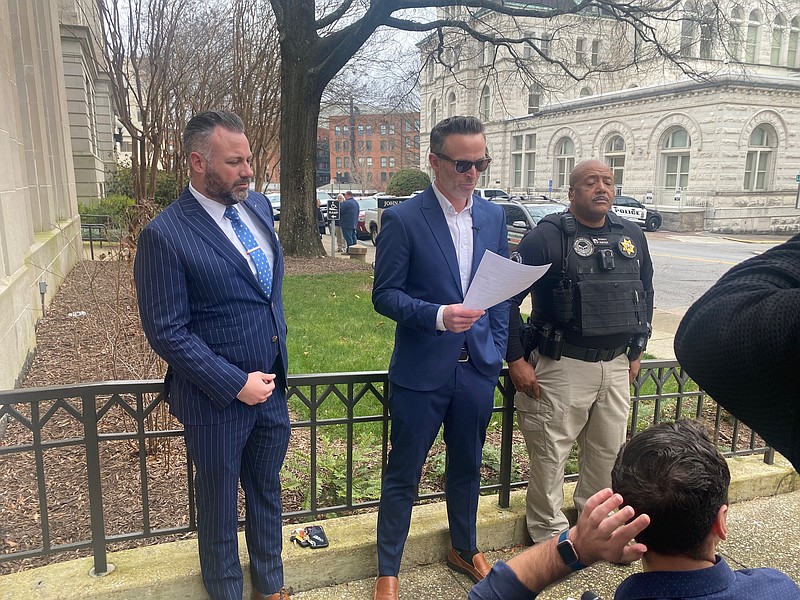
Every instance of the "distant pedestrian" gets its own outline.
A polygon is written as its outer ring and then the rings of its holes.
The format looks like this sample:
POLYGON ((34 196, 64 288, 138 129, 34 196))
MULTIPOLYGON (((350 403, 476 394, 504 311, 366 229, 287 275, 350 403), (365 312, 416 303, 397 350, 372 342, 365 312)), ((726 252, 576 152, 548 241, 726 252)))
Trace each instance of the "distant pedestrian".
MULTIPOLYGON (((333 221, 333 225, 335 228, 335 232, 337 244, 337 252, 346 253, 346 243, 342 231, 340 218, 333 221)), ((336 201, 340 207, 345 202, 345 196, 340 193, 337 196, 336 201)))
POLYGON ((345 193, 345 200, 340 206, 340 223, 348 251, 350 246, 354 246, 357 244, 356 231, 358 219, 359 206, 350 190, 345 193))

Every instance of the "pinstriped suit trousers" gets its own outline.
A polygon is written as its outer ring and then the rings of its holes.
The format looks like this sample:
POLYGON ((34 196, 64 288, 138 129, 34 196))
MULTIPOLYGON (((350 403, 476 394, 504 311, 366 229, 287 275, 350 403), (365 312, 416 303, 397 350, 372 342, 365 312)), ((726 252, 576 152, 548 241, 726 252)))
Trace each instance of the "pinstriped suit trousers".
POLYGON ((243 576, 238 554, 237 523, 237 501, 239 480, 245 493, 246 513, 245 533, 250 563, 251 582, 254 588, 267 596, 283 588, 281 505, 279 473, 287 450, 290 428, 287 404, 283 387, 279 383, 267 402, 249 412, 244 423, 240 420, 214 425, 185 425, 185 437, 188 453, 195 467, 195 485, 197 504, 198 537, 201 571, 205 587, 213 600, 241 600, 243 592, 243 576))

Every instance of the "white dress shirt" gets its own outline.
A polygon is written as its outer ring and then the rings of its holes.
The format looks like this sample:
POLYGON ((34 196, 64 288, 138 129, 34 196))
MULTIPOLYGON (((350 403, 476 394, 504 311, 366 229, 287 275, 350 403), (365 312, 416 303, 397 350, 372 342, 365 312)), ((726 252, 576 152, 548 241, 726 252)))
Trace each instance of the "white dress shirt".
MULTIPOLYGON (((473 257, 473 225, 471 213, 473 202, 472 195, 468 198, 464 209, 458 213, 449 201, 438 189, 434 180, 432 188, 442 210, 447 224, 456 253, 463 296, 469 287, 473 257)), ((437 330, 442 331, 446 330, 443 318, 444 304, 437 310, 437 330)))
MULTIPOLYGON (((230 219, 224 217, 226 205, 209 198, 200 193, 190 182, 189 189, 193 195, 240 253, 246 259, 253 274, 257 276, 257 271, 255 263, 246 250, 233 229, 230 219)), ((251 214, 248 208, 241 202, 235 205, 242 221, 251 231, 257 243, 264 252, 270 265, 270 268, 274 274, 274 263, 275 259, 272 242, 272 238, 268 231, 255 216, 251 214)))

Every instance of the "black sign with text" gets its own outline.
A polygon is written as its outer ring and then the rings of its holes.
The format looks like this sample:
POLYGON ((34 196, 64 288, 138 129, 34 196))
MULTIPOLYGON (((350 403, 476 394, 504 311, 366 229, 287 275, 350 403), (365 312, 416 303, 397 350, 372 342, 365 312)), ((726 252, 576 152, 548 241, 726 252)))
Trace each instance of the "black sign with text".
POLYGON ((378 203, 378 208, 387 208, 398 205, 410 197, 378 197, 377 201, 378 203))
POLYGON ((340 202, 337 200, 329 200, 327 207, 327 219, 330 221, 334 221, 339 219, 340 202))

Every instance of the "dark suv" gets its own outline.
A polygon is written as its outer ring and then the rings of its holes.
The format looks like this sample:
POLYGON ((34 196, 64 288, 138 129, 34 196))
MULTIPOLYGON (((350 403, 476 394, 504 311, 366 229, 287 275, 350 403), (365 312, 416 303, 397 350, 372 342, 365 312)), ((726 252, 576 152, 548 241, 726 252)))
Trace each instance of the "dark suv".
POLYGON ((614 198, 612 209, 618 215, 635 222, 650 232, 658 230, 662 223, 662 218, 660 214, 651 208, 647 208, 633 197, 619 195, 614 198))

